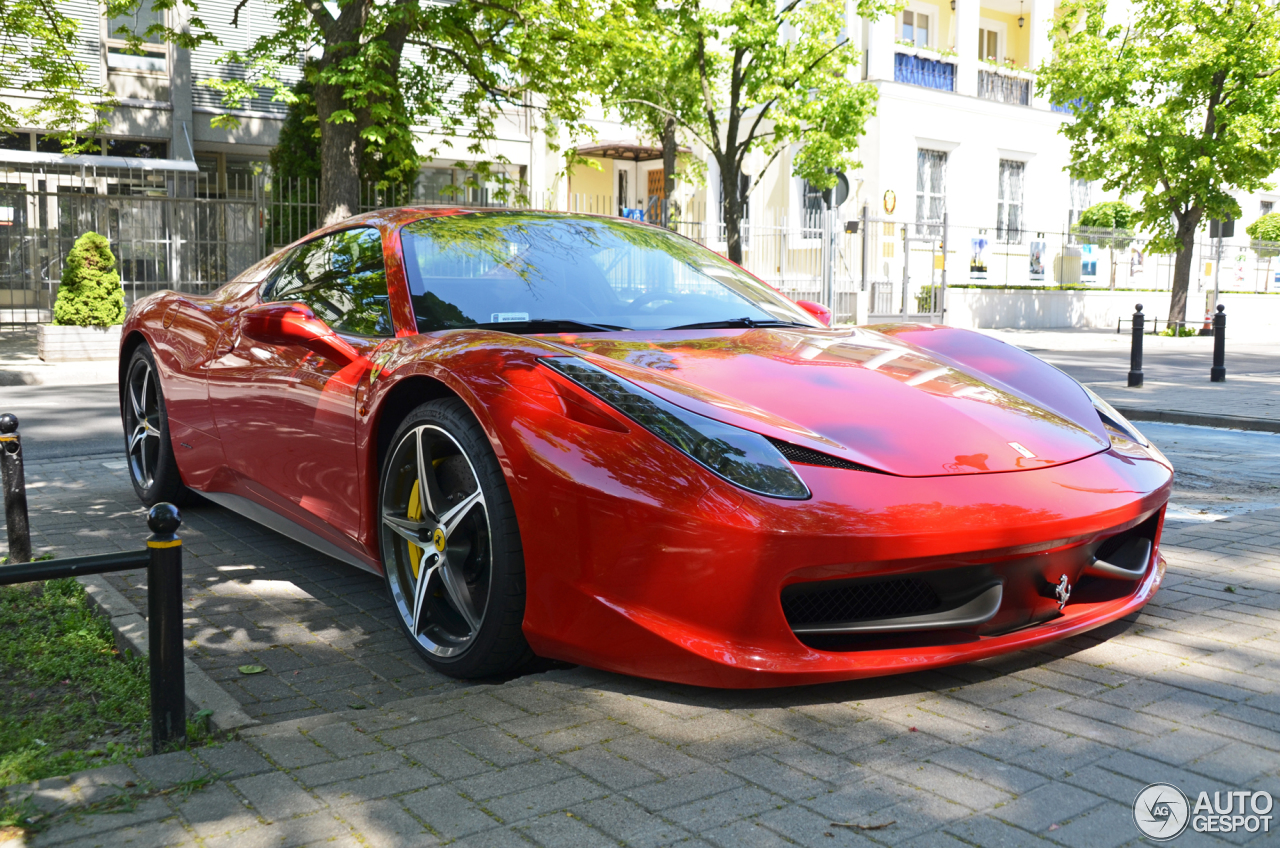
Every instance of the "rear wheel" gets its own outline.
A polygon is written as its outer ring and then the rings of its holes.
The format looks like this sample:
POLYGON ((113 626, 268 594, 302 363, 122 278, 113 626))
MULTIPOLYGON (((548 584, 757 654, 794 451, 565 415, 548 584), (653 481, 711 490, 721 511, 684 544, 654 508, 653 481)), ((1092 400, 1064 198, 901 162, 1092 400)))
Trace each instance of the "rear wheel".
POLYGON ((126 455, 131 479, 136 493, 144 505, 151 506, 159 502, 183 503, 189 499, 190 492, 182 482, 172 447, 165 403, 153 355, 147 345, 143 344, 133 351, 126 374, 122 412, 126 443, 126 455))
POLYGON ((489 677, 512 671, 533 656, 522 633, 525 594, 523 561, 518 528, 502 471, 482 429, 461 400, 443 399, 419 405, 398 428, 382 471, 380 492, 381 550, 388 587, 402 628, 424 659, 440 672, 459 678, 489 677))

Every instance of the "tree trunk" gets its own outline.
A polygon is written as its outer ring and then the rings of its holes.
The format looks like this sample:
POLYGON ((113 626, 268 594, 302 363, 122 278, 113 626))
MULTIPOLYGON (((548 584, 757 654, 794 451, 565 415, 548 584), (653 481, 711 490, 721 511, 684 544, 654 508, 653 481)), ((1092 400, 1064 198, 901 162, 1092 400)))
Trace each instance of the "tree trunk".
POLYGON ((724 200, 722 214, 726 232, 726 255, 729 260, 740 265, 743 259, 741 237, 742 202, 740 195, 740 183, 737 172, 722 164, 720 176, 724 200))
POLYGON ((665 123, 662 136, 662 154, 664 181, 664 205, 663 226, 670 226, 670 212, 672 199, 675 191, 675 178, 677 150, 676 122, 674 117, 668 116, 665 123))
POLYGON ((1116 274, 1115 251, 1114 247, 1109 248, 1110 270, 1110 290, 1114 291, 1116 287, 1116 274))
POLYGON ((321 132, 320 167, 319 223, 323 226, 335 223, 358 213, 359 207, 361 146, 358 127, 355 121, 332 123, 329 118, 337 111, 344 108, 343 89, 339 86, 319 82, 315 89, 315 99, 321 132))
POLYGON ((1171 301, 1168 322, 1185 322, 1188 291, 1191 275, 1196 233, 1202 214, 1202 209, 1194 207, 1178 217, 1177 239, 1179 246, 1176 254, 1174 276, 1171 295, 1171 301))

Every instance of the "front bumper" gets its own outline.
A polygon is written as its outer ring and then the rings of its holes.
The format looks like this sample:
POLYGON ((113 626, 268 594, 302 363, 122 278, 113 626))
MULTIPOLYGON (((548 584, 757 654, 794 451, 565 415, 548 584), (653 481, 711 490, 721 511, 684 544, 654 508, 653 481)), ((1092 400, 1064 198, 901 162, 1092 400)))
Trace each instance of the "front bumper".
POLYGON ((811 683, 874 676, 978 660, 1086 631, 1136 611, 1153 595, 1165 572, 1157 544, 1173 472, 1157 453, 1106 451, 1071 463, 1021 472, 911 478, 811 466, 797 467, 815 496, 804 502, 770 500, 735 489, 641 432, 546 435, 546 428, 522 430, 523 456, 509 475, 526 552, 527 594, 525 635, 538 654, 633 675, 699 685, 746 688, 811 683), (1001 580, 1004 595, 997 613, 980 624, 906 633, 886 632, 826 640, 795 632, 783 608, 783 591, 798 584, 944 575, 953 582, 1001 580), (1084 574, 1092 555, 1107 539, 1145 524, 1154 538, 1140 579, 1115 581, 1084 574), (1051 587, 1065 575, 1074 593, 1060 612, 1051 587))

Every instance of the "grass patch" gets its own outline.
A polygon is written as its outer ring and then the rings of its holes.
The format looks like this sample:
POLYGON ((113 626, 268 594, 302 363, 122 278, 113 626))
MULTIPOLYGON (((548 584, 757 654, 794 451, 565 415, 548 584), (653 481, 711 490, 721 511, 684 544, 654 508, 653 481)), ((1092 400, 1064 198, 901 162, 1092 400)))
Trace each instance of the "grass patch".
POLYGON ((108 623, 90 609, 83 587, 72 578, 0 588, 0 736, 0 787, 124 761, 150 752, 149 683, 146 659, 119 655, 108 623))

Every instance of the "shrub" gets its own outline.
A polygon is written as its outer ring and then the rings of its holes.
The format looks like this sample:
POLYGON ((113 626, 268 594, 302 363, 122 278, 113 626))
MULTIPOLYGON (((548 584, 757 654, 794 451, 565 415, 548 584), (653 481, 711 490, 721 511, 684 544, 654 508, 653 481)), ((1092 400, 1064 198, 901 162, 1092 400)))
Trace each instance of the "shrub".
MULTIPOLYGON (((1280 213, 1268 213, 1246 227, 1246 232, 1253 240, 1261 242, 1280 242, 1280 213)), ((1278 254, 1272 246, 1258 246, 1259 255, 1271 257, 1278 254)))
POLYGON ((116 269, 116 261, 105 237, 94 232, 86 232, 77 239, 65 262, 53 314, 53 324, 58 325, 106 327, 123 323, 125 311, 123 290, 116 269))

